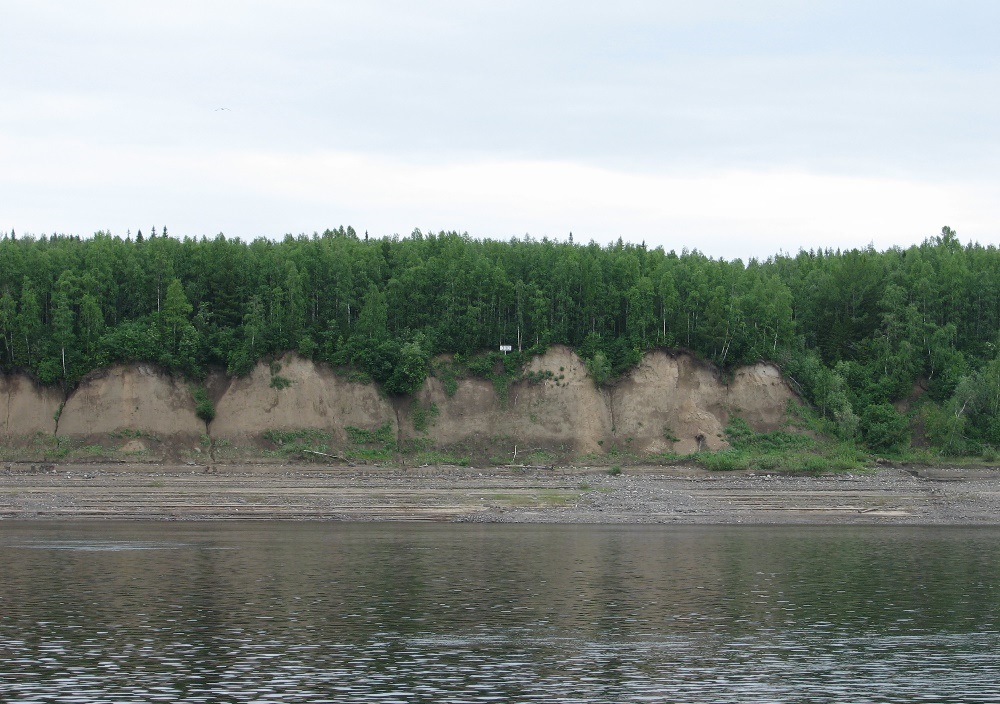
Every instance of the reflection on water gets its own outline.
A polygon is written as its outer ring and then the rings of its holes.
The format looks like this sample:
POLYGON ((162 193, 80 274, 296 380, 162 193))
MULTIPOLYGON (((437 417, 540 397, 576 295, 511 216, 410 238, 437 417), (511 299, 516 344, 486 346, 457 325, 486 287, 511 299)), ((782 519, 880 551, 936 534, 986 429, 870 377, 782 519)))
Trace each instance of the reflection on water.
POLYGON ((131 540, 66 540, 62 541, 39 539, 35 539, 9 545, 13 548, 32 549, 59 550, 94 551, 148 550, 176 549, 187 546, 185 544, 164 542, 131 540))
POLYGON ((1000 575, 1000 529, 507 526, 306 523, 122 524, 0 523, 0 700, 22 702, 513 702, 825 702, 1000 701, 998 582, 1000 575))

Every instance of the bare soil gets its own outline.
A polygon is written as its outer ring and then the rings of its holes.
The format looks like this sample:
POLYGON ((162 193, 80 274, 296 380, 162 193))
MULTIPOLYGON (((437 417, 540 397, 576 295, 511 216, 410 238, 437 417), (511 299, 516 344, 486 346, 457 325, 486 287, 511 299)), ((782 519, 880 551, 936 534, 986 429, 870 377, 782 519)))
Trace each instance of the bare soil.
POLYGON ((265 519, 368 521, 450 521, 540 523, 806 524, 898 524, 995 525, 1000 523, 1000 469, 916 469, 882 468, 864 473, 814 477, 741 473, 714 473, 691 467, 629 467, 619 476, 610 476, 604 468, 572 467, 549 469, 473 468, 446 466, 415 468, 354 467, 348 468, 302 465, 183 465, 115 464, 92 465, 11 463, 0 467, 0 519, 152 519, 156 520, 265 519))
POLYGON ((56 389, 44 388, 22 374, 0 375, 0 456, 9 459, 39 458, 55 443, 77 461, 95 457, 94 449, 110 459, 139 459, 181 462, 194 459, 207 448, 226 448, 220 456, 252 461, 282 444, 273 438, 292 432, 311 432, 327 450, 338 454, 356 448, 352 430, 388 432, 396 446, 432 449, 454 458, 474 458, 478 463, 535 450, 560 463, 601 456, 615 447, 636 455, 689 454, 700 449, 717 450, 727 446, 723 430, 735 412, 758 432, 786 427, 788 403, 796 397, 775 366, 760 364, 742 368, 726 379, 718 369, 684 352, 661 350, 649 351, 637 367, 610 387, 597 388, 580 357, 566 347, 554 346, 543 355, 533 358, 521 379, 500 388, 482 378, 454 378, 449 386, 441 378, 429 377, 412 399, 385 397, 378 388, 291 353, 269 363, 260 362, 246 378, 230 378, 219 372, 210 374, 204 385, 216 413, 208 425, 199 418, 192 385, 149 364, 121 365, 91 372, 66 398, 56 389))

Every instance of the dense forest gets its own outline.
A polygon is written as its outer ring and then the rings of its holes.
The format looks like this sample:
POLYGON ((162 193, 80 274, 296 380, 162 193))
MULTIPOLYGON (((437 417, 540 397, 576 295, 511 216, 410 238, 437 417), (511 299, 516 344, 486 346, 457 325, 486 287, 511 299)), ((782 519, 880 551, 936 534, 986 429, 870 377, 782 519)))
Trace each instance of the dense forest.
POLYGON ((609 382, 638 362, 645 350, 656 347, 686 348, 728 370, 758 360, 774 360, 840 437, 861 439, 874 449, 891 450, 909 442, 909 425, 917 425, 932 446, 947 454, 982 452, 1000 446, 1000 256, 995 246, 962 245, 951 228, 908 248, 803 251, 748 263, 709 258, 695 251, 673 252, 619 241, 609 246, 532 239, 482 240, 450 232, 375 239, 346 228, 276 241, 262 238, 248 243, 224 236, 176 239, 165 229, 123 238, 100 232, 91 237, 2 235, 0 250, 0 369, 30 371, 43 383, 71 386, 90 370, 118 362, 149 361, 196 379, 216 365, 240 376, 259 360, 286 350, 363 372, 393 395, 413 392, 427 376, 434 355, 452 352, 474 369, 497 363, 500 343, 513 346, 508 366, 552 344, 568 344, 585 359, 597 383, 609 382), (918 395, 921 400, 903 415, 892 403, 918 395))

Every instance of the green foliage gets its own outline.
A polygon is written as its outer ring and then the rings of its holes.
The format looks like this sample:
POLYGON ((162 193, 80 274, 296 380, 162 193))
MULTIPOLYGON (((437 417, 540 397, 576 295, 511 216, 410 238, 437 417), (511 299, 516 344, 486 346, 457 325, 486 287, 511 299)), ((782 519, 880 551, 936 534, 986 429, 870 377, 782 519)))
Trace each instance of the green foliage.
POLYGON ((867 406, 860 419, 860 431, 865 444, 875 452, 893 453, 898 452, 908 444, 908 424, 906 418, 899 413, 892 405, 884 403, 867 406))
POLYGON ((494 357, 488 355, 475 355, 466 362, 466 369, 475 376, 483 378, 489 378, 492 373, 494 365, 494 357))
POLYGON ((171 329, 175 345, 180 327, 188 322, 194 308, 187 298, 180 280, 175 278, 170 281, 167 288, 162 310, 162 318, 167 327, 171 329))
POLYGON ((371 377, 366 373, 358 370, 350 370, 347 375, 347 380, 353 383, 364 384, 371 384, 373 381, 371 377))
POLYGON ((751 468, 746 453, 731 450, 712 453, 699 453, 697 457, 698 462, 707 469, 715 471, 724 471, 743 470, 751 468))
POLYGON ((299 355, 306 359, 312 359, 317 351, 319 346, 311 335, 304 335, 299 340, 297 348, 297 351, 299 355))
POLYGON ((960 378, 950 398, 940 406, 930 406, 923 409, 927 438, 948 454, 975 454, 985 452, 989 448, 1000 445, 1000 357, 995 357, 977 370, 960 378))
POLYGON ((388 444, 394 441, 393 433, 391 423, 387 422, 378 428, 373 430, 364 429, 351 426, 344 427, 349 439, 353 444, 358 445, 388 444))
POLYGON ((444 391, 448 397, 453 397, 457 391, 460 372, 460 366, 457 360, 451 364, 445 361, 435 361, 430 364, 430 373, 441 381, 444 391))
POLYGON ((343 355, 338 355, 338 361, 345 361, 357 367, 375 381, 382 385, 387 393, 401 395, 412 394, 421 386, 429 371, 430 355, 425 337, 418 333, 409 341, 402 344, 398 341, 381 337, 354 337, 345 347, 343 355))
POLYGON ((527 372, 524 376, 525 380, 530 384, 539 384, 547 380, 552 380, 556 378, 554 374, 551 370, 540 370, 536 372, 527 372))
POLYGON ((597 351, 586 363, 589 374, 595 385, 600 386, 604 384, 611 377, 611 365, 606 355, 601 351, 597 351))
POLYGON ((277 390, 282 390, 290 386, 293 382, 287 378, 280 375, 275 375, 271 377, 269 386, 277 390))
POLYGON ((789 449, 766 452, 747 450, 730 449, 717 452, 703 452, 696 455, 695 459, 704 468, 715 471, 726 471, 747 470, 768 472, 819 473, 853 471, 864 469, 869 462, 869 457, 852 442, 845 443, 821 443, 814 447, 796 450, 789 449))
POLYGON ((739 451, 750 451, 758 453, 778 453, 811 448, 816 446, 816 441, 806 435, 782 430, 762 433, 753 431, 743 419, 734 415, 725 429, 727 439, 733 449, 739 451))
POLYGON ((423 383, 427 376, 429 368, 429 354, 421 345, 419 341, 406 342, 401 346, 397 360, 389 377, 385 380, 384 387, 387 392, 394 394, 405 395, 414 393, 423 383))
POLYGON ((366 375, 390 394, 412 394, 425 379, 434 356, 452 353, 457 364, 433 370, 452 394, 459 374, 467 373, 492 380, 501 396, 522 371, 527 356, 557 343, 576 349, 599 386, 622 374, 652 348, 686 348, 728 370, 760 360, 776 361, 842 441, 860 438, 873 447, 899 447, 898 420, 883 407, 909 397, 915 386, 926 391, 928 438, 939 451, 976 453, 1000 445, 996 389, 1000 348, 1000 251, 994 245, 962 244, 950 227, 908 248, 803 251, 750 262, 715 260, 694 251, 669 252, 620 242, 605 247, 524 238, 507 241, 477 240, 459 232, 415 233, 408 237, 360 238, 348 227, 311 235, 249 242, 227 237, 131 239, 100 232, 86 238, 59 235, 0 239, 0 371, 29 370, 43 383, 71 386, 92 369, 119 362, 151 362, 198 380, 213 366, 244 376, 260 361, 291 351, 366 375), (496 345, 513 341, 524 351, 500 356, 496 345))
POLYGON ((966 435, 967 429, 967 418, 962 407, 955 402, 943 406, 931 403, 923 405, 919 411, 917 417, 919 424, 923 426, 925 438, 944 455, 957 456, 970 454, 976 451, 976 443, 972 442, 966 435))
POLYGON ((393 449, 384 447, 382 448, 352 448, 345 451, 344 456, 351 460, 379 462, 390 462, 393 458, 393 449))
POLYGON ((483 355, 478 355, 464 361, 466 369, 474 375, 489 379, 493 385, 501 404, 506 404, 510 384, 522 378, 522 370, 527 356, 523 353, 515 351, 506 354, 496 351, 483 355))
POLYGON ((227 358, 227 366, 226 364, 227 373, 232 376, 244 377, 250 374, 254 367, 255 361, 251 355, 244 349, 233 349, 227 358))
POLYGON ((314 428, 298 428, 300 429, 283 430, 269 429, 262 434, 263 438, 273 444, 280 455, 291 455, 300 454, 304 451, 323 452, 328 452, 331 436, 328 432, 314 428))
MULTIPOLYGON (((725 430, 729 448, 718 452, 700 452, 695 457, 697 462, 707 469, 718 471, 744 470, 805 473, 819 473, 862 469, 870 459, 851 441, 832 441, 815 437, 810 434, 782 430, 769 432, 754 432, 742 418, 734 416, 725 430)), ((802 419, 802 410, 797 408, 792 410, 802 419)))
POLYGON ((849 387, 841 373, 846 368, 841 363, 834 369, 827 368, 815 352, 803 351, 788 358, 783 367, 783 372, 806 392, 806 396, 811 400, 821 416, 834 422, 832 428, 841 439, 852 439, 856 436, 858 428, 858 420, 848 392, 849 387))
POLYGON ((374 430, 364 429, 351 426, 346 427, 345 431, 354 447, 348 448, 344 453, 348 458, 367 461, 387 461, 392 459, 393 453, 398 450, 394 436, 391 423, 387 422, 374 430))
POLYGON ((426 408, 418 403, 414 403, 411 412, 413 427, 416 432, 425 433, 440 413, 437 404, 433 402, 426 408))
POLYGON ((71 454, 74 449, 76 449, 76 444, 74 440, 68 438, 57 436, 52 439, 46 446, 44 452, 44 458, 52 460, 57 459, 64 459, 71 454))
POLYGON ((206 390, 203 386, 196 386, 192 388, 192 396, 195 402, 195 410, 197 417, 209 424, 215 417, 216 412, 213 404, 206 390))
POLYGON ((523 454, 519 453, 517 457, 518 461, 530 465, 549 465, 557 458, 553 453, 540 449, 535 449, 523 454))

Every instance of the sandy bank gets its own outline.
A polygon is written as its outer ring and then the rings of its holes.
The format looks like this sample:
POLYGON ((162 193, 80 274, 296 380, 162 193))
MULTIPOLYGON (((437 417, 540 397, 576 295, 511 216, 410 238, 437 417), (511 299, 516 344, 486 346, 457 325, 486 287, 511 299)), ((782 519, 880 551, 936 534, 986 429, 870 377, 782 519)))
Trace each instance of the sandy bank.
POLYGON ((498 386, 441 357, 435 371, 411 397, 387 396, 375 385, 292 353, 256 365, 248 376, 234 379, 217 370, 208 376, 202 388, 149 364, 118 365, 93 371, 67 394, 40 385, 22 374, 0 375, 0 457, 9 460, 50 457, 79 461, 109 460, 177 462, 200 461, 206 454, 217 460, 254 462, 258 457, 288 453, 292 447, 354 457, 387 458, 396 453, 428 453, 485 464, 498 458, 536 455, 535 463, 569 462, 619 451, 645 456, 723 449, 727 444, 724 428, 737 415, 759 433, 795 425, 787 410, 798 399, 775 366, 762 363, 734 370, 732 376, 684 351, 660 349, 647 352, 635 368, 611 385, 598 387, 589 375, 584 361, 568 347, 555 346, 530 361, 520 376, 498 386), (208 422, 198 415, 199 402, 215 412, 208 422))
POLYGON ((1000 522, 1000 470, 908 470, 884 468, 870 473, 824 477, 798 477, 709 472, 689 467, 637 467, 612 477, 602 469, 581 467, 531 471, 436 466, 420 468, 350 468, 268 465, 218 465, 214 471, 191 465, 52 465, 17 463, 0 468, 0 519, 154 519, 158 520, 265 519, 380 521, 403 520, 552 523, 797 524, 899 524, 994 525, 1000 522))

